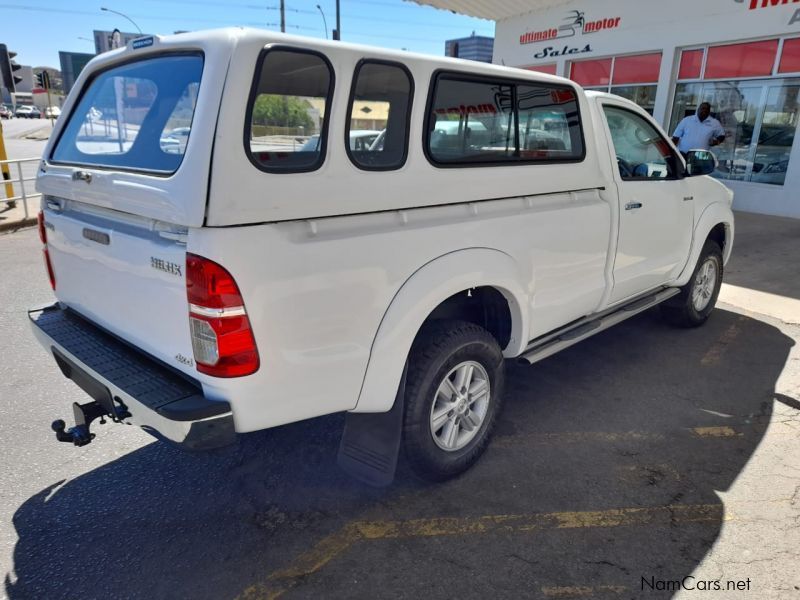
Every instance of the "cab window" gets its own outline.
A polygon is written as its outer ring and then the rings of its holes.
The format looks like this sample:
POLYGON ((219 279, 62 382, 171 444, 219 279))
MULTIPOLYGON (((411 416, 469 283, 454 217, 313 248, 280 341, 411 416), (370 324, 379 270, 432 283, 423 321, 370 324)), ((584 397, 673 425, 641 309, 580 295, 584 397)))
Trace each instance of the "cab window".
POLYGON ((605 104, 604 111, 613 143, 620 175, 623 180, 660 180, 676 177, 677 160, 668 143, 650 123, 641 116, 631 111, 605 104))

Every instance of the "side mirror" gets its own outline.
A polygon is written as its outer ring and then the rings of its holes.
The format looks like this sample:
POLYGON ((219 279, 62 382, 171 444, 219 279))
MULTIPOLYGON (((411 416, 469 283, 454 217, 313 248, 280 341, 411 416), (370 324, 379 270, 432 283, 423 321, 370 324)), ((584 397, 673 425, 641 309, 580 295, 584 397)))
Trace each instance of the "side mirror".
POLYGON ((686 171, 688 176, 708 175, 714 172, 718 166, 718 162, 714 154, 708 150, 697 149, 688 151, 686 158, 687 164, 686 171))

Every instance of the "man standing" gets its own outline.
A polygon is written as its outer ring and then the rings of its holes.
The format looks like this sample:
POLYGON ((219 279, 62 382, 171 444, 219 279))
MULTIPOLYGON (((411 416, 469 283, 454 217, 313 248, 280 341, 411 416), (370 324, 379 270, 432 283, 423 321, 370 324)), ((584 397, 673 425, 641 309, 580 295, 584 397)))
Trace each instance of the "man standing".
POLYGON ((677 146, 679 151, 685 156, 688 151, 694 149, 702 149, 707 150, 723 142, 725 138, 725 132, 718 120, 710 116, 711 107, 708 102, 702 102, 698 108, 695 115, 686 117, 679 123, 672 136, 672 140, 677 146))

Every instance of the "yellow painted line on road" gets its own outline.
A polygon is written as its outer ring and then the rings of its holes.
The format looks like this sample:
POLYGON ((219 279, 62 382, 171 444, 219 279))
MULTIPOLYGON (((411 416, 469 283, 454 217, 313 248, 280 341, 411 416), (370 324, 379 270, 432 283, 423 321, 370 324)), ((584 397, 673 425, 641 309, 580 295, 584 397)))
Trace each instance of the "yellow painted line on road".
POLYGON ((702 366, 713 366, 719 363, 726 348, 736 340, 741 332, 741 325, 747 318, 740 316, 737 320, 729 326, 727 330, 722 335, 711 347, 702 358, 700 362, 702 366))
POLYGON ((623 594, 629 591, 629 588, 625 586, 603 585, 597 586, 568 586, 546 587, 541 588, 543 595, 553 598, 560 598, 593 597, 600 593, 606 593, 623 594))
POLYGON ((513 446, 523 443, 530 445, 572 444, 590 442, 602 442, 609 443, 627 441, 648 441, 661 440, 666 437, 662 434, 653 432, 633 431, 625 432, 565 432, 498 436, 493 439, 492 446, 502 447, 513 446))
POLYGON ((257 584, 245 590, 240 596, 241 600, 271 599, 277 598, 296 585, 301 580, 317 572, 358 542, 377 540, 456 536, 502 532, 552 531, 561 529, 606 528, 627 526, 672 525, 686 523, 726 521, 721 504, 697 504, 612 509, 597 511, 577 511, 506 515, 488 515, 472 517, 449 517, 403 520, 363 520, 349 523, 337 532, 324 538, 308 551, 294 559, 288 567, 274 572, 267 577, 266 584, 257 584))
POLYGON ((691 430, 694 436, 705 438, 717 438, 736 437, 740 437, 744 435, 742 432, 738 432, 734 428, 727 426, 712 426, 710 427, 696 427, 691 430))

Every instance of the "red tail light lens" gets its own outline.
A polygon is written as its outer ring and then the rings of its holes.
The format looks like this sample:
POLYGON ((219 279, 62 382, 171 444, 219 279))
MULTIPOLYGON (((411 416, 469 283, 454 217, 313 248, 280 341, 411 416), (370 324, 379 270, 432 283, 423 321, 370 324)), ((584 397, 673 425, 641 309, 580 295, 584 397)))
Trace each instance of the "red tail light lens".
POLYGON ((48 274, 51 287, 54 292, 56 289, 56 281, 54 272, 50 258, 48 249, 46 247, 43 249, 43 253, 46 269, 48 274))
POLYGON ((229 272, 220 265, 203 257, 187 253, 186 281, 192 342, 195 361, 200 372, 219 377, 237 377, 252 374, 259 369, 259 357, 252 330, 238 286, 229 272))
POLYGON ((42 244, 47 244, 47 238, 45 226, 44 215, 43 211, 39 210, 37 217, 37 220, 39 236, 42 244))
POLYGON ((37 215, 37 220, 39 236, 44 247, 43 250, 43 256, 50 283, 52 289, 55 291, 56 287, 56 280, 54 271, 47 247, 47 236, 45 224, 44 214, 42 210, 40 210, 37 215))

